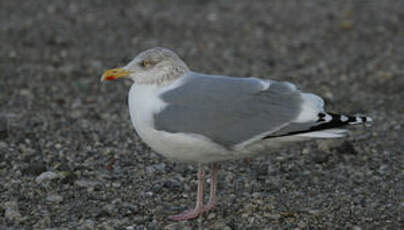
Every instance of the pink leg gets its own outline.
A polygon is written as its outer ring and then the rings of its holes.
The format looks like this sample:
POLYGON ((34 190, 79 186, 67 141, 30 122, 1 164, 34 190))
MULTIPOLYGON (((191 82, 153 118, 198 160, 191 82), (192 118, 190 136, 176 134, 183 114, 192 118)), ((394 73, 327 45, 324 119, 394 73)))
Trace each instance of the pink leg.
POLYGON ((208 203, 204 206, 203 211, 207 211, 214 208, 216 203, 216 193, 217 177, 217 173, 218 167, 216 163, 213 163, 211 167, 211 172, 210 191, 210 195, 208 203))
POLYGON ((200 163, 198 171, 198 185, 197 200, 196 205, 194 209, 187 210, 181 213, 176 215, 170 216, 168 218, 175 221, 179 221, 191 219, 195 218, 201 214, 204 210, 203 205, 203 197, 204 177, 204 170, 202 165, 200 163))

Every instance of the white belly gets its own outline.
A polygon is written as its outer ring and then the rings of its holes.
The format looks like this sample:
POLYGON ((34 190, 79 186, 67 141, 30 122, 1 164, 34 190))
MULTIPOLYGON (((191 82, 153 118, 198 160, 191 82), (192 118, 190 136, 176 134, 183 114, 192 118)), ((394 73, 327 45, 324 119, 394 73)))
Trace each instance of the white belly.
POLYGON ((161 99, 157 97, 160 88, 155 86, 149 85, 134 84, 131 88, 129 94, 129 109, 132 122, 138 134, 144 142, 150 146, 153 150, 170 159, 180 161, 206 163, 230 159, 235 159, 240 153, 228 150, 214 143, 207 138, 196 134, 172 133, 167 132, 154 129, 153 115, 161 110, 165 107, 165 103, 161 99))

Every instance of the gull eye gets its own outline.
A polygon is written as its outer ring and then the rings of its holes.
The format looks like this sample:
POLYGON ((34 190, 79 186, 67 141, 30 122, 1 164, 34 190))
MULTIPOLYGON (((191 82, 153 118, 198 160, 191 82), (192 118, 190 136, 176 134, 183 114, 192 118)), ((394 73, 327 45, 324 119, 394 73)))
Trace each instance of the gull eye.
POLYGON ((147 68, 151 67, 152 66, 152 62, 149 60, 143 60, 142 64, 141 62, 142 67, 147 68))

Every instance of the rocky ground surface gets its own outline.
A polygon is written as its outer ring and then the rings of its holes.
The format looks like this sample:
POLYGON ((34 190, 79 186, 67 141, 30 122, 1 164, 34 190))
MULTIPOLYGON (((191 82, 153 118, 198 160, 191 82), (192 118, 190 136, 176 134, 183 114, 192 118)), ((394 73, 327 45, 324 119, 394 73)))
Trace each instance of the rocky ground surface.
POLYGON ((0 1, 0 229, 134 229, 377 229, 404 229, 404 160, 403 123, 404 105, 404 2, 392 0, 376 1, 299 1, 295 0, 279 1, 167 1, 104 1, 100 0, 82 1, 0 1), (323 96, 330 111, 352 113, 365 113, 373 117, 375 124, 369 128, 357 127, 351 137, 339 140, 315 141, 294 145, 252 160, 241 160, 223 163, 219 173, 218 208, 194 220, 177 223, 169 221, 166 217, 193 205, 196 192, 196 166, 166 161, 151 151, 136 135, 130 123, 126 99, 130 83, 125 81, 101 84, 99 78, 103 70, 124 64, 142 50, 156 46, 172 48, 196 71, 239 76, 254 76, 295 82, 300 88, 323 96))

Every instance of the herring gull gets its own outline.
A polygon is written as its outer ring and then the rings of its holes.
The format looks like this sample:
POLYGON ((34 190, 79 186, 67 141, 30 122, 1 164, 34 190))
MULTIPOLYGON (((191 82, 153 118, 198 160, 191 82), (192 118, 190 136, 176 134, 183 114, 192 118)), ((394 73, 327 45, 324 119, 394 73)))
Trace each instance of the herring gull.
POLYGON ((129 78, 134 82, 129 92, 129 108, 131 120, 137 133, 154 151, 172 160, 199 164, 196 207, 168 218, 176 221, 191 219, 214 207, 216 200, 216 177, 218 168, 217 164, 222 161, 245 158, 265 153, 270 149, 282 147, 292 142, 307 140, 314 138, 335 138, 347 136, 348 131, 342 127, 358 124, 367 124, 371 122, 371 118, 364 116, 353 116, 324 112, 324 102, 319 96, 301 91, 292 83, 254 78, 240 78, 192 72, 185 63, 172 51, 164 48, 156 47, 140 53, 125 67, 108 70, 102 75, 102 81, 129 78), (204 172, 203 164, 211 164, 210 198, 207 204, 203 204, 204 172))

